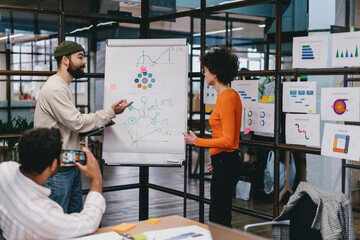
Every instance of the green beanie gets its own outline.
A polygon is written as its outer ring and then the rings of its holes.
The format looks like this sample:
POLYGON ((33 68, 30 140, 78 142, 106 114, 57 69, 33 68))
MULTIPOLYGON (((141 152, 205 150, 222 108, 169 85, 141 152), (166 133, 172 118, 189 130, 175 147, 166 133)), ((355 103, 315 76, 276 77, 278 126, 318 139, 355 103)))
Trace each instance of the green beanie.
POLYGON ((79 44, 75 42, 69 41, 63 41, 62 43, 55 48, 54 53, 54 58, 56 58, 60 56, 64 56, 72 54, 79 51, 84 51, 84 48, 79 44))

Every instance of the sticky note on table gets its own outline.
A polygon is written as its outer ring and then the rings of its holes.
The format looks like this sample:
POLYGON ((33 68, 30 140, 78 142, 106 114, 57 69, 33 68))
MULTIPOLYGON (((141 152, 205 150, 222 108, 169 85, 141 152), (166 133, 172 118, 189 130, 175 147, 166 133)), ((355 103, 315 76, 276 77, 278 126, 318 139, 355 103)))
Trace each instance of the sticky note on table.
POLYGON ((159 223, 160 221, 160 219, 155 218, 151 218, 146 220, 148 223, 156 224, 154 223, 159 223))
POLYGON ((110 229, 112 231, 120 232, 121 233, 125 233, 125 232, 130 230, 136 227, 136 224, 130 223, 122 223, 118 225, 117 225, 110 229))
POLYGON ((146 240, 147 238, 147 236, 143 234, 138 234, 136 235, 132 235, 132 237, 136 240, 146 240))
POLYGON ((115 83, 111 83, 110 86, 110 90, 116 90, 116 84, 115 83))
POLYGON ((211 106, 206 106, 206 110, 205 111, 206 113, 210 113, 211 111, 211 106))
POLYGON ((268 98, 267 96, 262 96, 261 102, 264 103, 266 103, 268 98))
POLYGON ((142 66, 141 68, 140 66, 140 71, 141 73, 146 72, 147 72, 147 67, 146 66, 142 66))

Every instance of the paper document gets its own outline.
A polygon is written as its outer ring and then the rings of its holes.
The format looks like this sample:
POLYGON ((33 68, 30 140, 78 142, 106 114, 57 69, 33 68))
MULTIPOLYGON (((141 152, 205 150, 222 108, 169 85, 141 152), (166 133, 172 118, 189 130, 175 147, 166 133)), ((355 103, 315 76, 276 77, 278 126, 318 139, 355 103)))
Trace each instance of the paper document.
POLYGON ((360 66, 359 48, 360 46, 360 32, 349 32, 345 33, 340 33, 332 34, 332 67, 349 67, 360 66))
POLYGON ((242 80, 238 81, 233 81, 231 84, 231 88, 235 90, 239 95, 241 99, 242 105, 244 107, 248 107, 253 108, 257 106, 258 98, 258 80, 242 80))
POLYGON ((91 235, 77 238, 72 239, 74 240, 105 240, 103 239, 110 240, 124 240, 128 239, 124 237, 115 232, 111 231, 112 232, 109 232, 98 234, 91 235))
POLYGON ((274 104, 272 104, 258 103, 256 107, 254 108, 245 108, 244 115, 245 113, 245 119, 244 124, 246 129, 250 129, 250 131, 256 131, 264 133, 273 133, 274 131, 274 104))
POLYGON ((207 85, 206 80, 204 83, 204 103, 207 104, 215 104, 216 102, 217 97, 217 93, 214 87, 214 86, 207 85))
POLYGON ((302 145, 320 147, 320 114, 286 114, 286 132, 285 130, 286 142, 288 144, 298 144, 302 145))
POLYGON ((283 112, 288 112, 309 113, 316 113, 316 82, 283 82, 283 112))
POLYGON ((341 88, 337 87, 338 88, 321 88, 321 120, 344 121, 351 121, 358 122, 360 119, 360 88, 356 87, 345 87, 341 88))
POLYGON ((360 157, 360 126, 335 124, 325 123, 322 143, 321 150, 321 155, 352 160, 359 161, 360 157))
POLYGON ((327 68, 328 52, 328 35, 323 36, 319 36, 299 37, 293 37, 293 68, 327 68))
POLYGON ((180 227, 154 231, 145 232, 144 235, 146 235, 148 239, 165 240, 212 240, 211 235, 209 230, 200 227, 195 225, 191 225, 193 226, 180 227))

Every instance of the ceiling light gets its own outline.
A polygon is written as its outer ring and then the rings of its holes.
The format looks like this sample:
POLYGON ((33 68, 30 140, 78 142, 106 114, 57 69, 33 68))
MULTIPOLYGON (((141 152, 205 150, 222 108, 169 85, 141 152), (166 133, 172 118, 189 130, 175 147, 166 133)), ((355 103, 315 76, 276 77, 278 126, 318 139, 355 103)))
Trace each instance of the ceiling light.
POLYGON ((243 1, 244 0, 234 0, 230 1, 225 1, 218 4, 221 5, 231 3, 243 1))
MULTIPOLYGON (((218 30, 214 31, 206 32, 206 35, 215 34, 221 33, 225 33, 227 31, 225 30, 218 30)), ((236 28, 230 29, 234 32, 235 31, 240 31, 244 29, 243 27, 238 27, 240 28, 236 28)), ((197 33, 193 34, 193 36, 199 36, 202 34, 200 33, 197 33)))
POLYGON ((258 27, 263 28, 267 27, 266 26, 266 24, 259 24, 258 27))

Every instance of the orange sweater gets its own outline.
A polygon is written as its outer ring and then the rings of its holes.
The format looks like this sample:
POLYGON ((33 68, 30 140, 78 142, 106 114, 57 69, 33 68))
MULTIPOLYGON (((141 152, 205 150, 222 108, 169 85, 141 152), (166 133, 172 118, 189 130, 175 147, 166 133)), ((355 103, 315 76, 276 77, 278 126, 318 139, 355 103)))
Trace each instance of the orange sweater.
POLYGON ((217 97, 216 103, 213 111, 209 118, 209 122, 212 129, 212 139, 196 138, 195 142, 195 146, 204 147, 210 147, 210 154, 211 156, 224 151, 229 152, 233 151, 239 148, 239 142, 242 112, 242 104, 239 96, 237 92, 232 89, 227 89, 220 93, 217 97))

